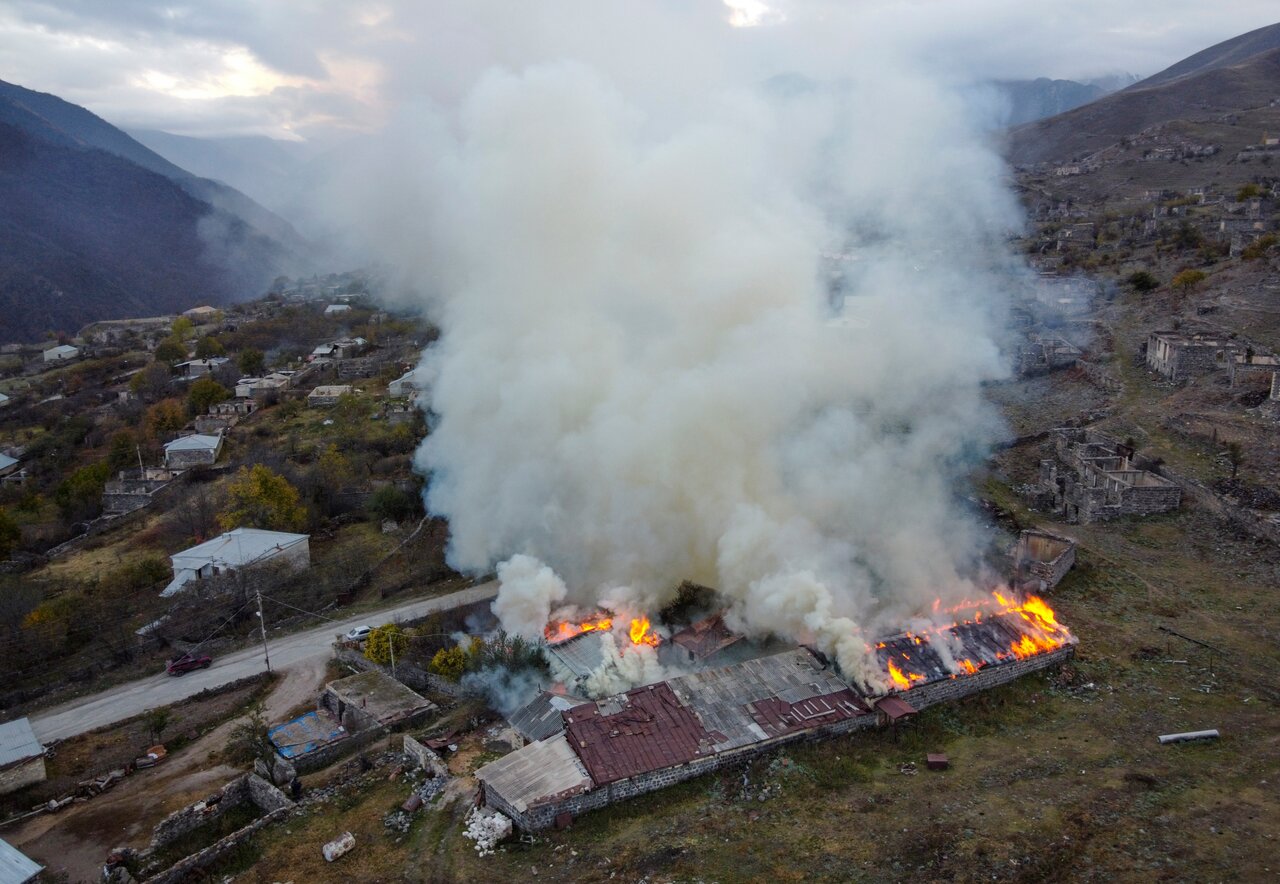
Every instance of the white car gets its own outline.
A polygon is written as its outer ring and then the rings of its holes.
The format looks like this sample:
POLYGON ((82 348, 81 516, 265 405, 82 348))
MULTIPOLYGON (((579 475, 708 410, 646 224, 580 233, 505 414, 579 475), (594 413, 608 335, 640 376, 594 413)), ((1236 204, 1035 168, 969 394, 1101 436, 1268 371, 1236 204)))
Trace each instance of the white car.
POLYGON ((373 627, 366 625, 360 625, 353 628, 346 633, 345 638, 349 641, 364 641, 372 631, 373 627))

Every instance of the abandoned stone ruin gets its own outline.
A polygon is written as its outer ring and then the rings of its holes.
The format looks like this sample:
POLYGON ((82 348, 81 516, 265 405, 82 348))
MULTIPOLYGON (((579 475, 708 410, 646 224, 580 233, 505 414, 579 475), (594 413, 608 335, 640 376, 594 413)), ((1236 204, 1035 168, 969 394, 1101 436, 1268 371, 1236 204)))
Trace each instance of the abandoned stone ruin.
POLYGON ((1174 331, 1158 331, 1150 334, 1147 341, 1145 357, 1147 366, 1177 384, 1229 367, 1237 353, 1242 353, 1245 348, 1241 342, 1216 335, 1201 333, 1182 333, 1174 331))
POLYGON ((1073 428, 1063 428, 1053 431, 1056 459, 1044 459, 1040 463, 1038 482, 1023 488, 1023 501, 1032 509, 1057 515, 1062 521, 1086 524, 1126 516, 1146 516, 1178 509, 1181 501, 1181 489, 1177 484, 1153 471, 1155 464, 1136 456, 1133 449, 1095 431, 1073 428))

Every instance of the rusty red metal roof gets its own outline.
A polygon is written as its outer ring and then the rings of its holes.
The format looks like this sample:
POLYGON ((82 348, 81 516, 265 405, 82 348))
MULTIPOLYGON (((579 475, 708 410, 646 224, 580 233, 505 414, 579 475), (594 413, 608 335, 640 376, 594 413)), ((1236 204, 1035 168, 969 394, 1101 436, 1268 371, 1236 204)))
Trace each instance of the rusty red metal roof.
POLYGON ((711 739, 695 714, 679 700, 665 682, 636 689, 599 703, 591 703, 565 711, 566 738, 597 786, 656 770, 687 763, 709 752, 711 739), (619 711, 603 714, 601 708, 606 703, 609 708, 621 704, 619 711))
POLYGON ((906 701, 894 695, 889 695, 879 699, 875 704, 877 710, 885 713, 891 721, 896 721, 904 717, 917 714, 917 710, 906 701))
POLYGON ((770 738, 850 719, 869 712, 868 708, 852 690, 846 689, 839 691, 810 697, 794 702, 789 702, 777 697, 770 697, 754 701, 745 707, 752 718, 770 738))

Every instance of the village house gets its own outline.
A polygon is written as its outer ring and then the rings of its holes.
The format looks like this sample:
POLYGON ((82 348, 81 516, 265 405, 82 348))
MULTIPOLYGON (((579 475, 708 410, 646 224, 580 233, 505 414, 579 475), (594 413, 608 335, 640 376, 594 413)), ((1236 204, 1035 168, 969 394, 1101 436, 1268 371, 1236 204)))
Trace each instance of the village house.
POLYGON ((57 362, 74 360, 79 357, 81 352, 79 348, 71 345, 62 345, 49 348, 43 351, 43 362, 57 362))
POLYGON ((216 403, 209 406, 209 414, 216 416, 245 416, 253 413, 257 407, 257 402, 251 398, 236 398, 216 403))
POLYGON ((179 371, 181 377, 188 379, 193 379, 212 374, 215 370, 230 362, 229 357, 212 357, 201 359, 195 359, 180 363, 175 366, 179 371))
POLYGON ((1239 342, 1214 335, 1198 333, 1184 334, 1173 331, 1152 332, 1148 337, 1146 348, 1146 363, 1149 368, 1178 383, 1225 368, 1236 353, 1244 349, 1239 342))
POLYGON ((10 405, 12 401, 11 397, 1 392, 0 393, 0 407, 4 407, 10 405))
POLYGON ((16 458, 10 456, 0 452, 0 477, 6 477, 14 473, 19 469, 20 461, 16 458))
POLYGON ((216 318, 220 311, 216 308, 208 305, 202 305, 183 311, 182 316, 186 317, 196 322, 211 322, 216 318))
POLYGON ((222 451, 223 435, 219 433, 214 435, 195 434, 181 437, 165 444, 163 461, 166 468, 173 469, 185 469, 196 466, 213 465, 222 451))
POLYGON ((1023 499, 1030 508, 1059 514, 1065 521, 1085 524, 1125 516, 1151 515, 1177 509, 1181 501, 1181 489, 1176 483, 1139 465, 1131 449, 1101 434, 1076 428, 1054 430, 1057 459, 1041 460, 1038 482, 1023 488, 1023 499))
POLYGON ((314 407, 328 407, 336 405, 341 397, 353 393, 353 388, 349 385, 322 385, 315 388, 308 394, 308 405, 314 407))
POLYGON ((296 570, 302 570, 310 566, 309 535, 248 528, 238 528, 171 556, 174 578, 161 593, 161 597, 171 597, 192 581, 271 564, 281 564, 296 570))
POLYGON ((1029 334, 1029 340, 1018 347, 1015 369, 1020 376, 1031 376, 1073 366, 1083 355, 1083 351, 1061 336, 1047 333, 1029 334))
POLYGON ((346 304, 329 304, 324 310, 324 315, 329 316, 333 316, 348 312, 352 309, 350 305, 346 304))
POLYGON ((388 384, 388 395, 394 398, 409 398, 414 396, 423 389, 416 368, 399 377, 388 384))
POLYGON ((22 717, 0 725, 0 794, 7 794, 46 779, 45 748, 35 736, 28 718, 22 717))
POLYGON ((272 395, 276 395, 290 388, 292 384, 293 373, 276 371, 262 377, 248 377, 239 379, 236 383, 234 391, 236 398, 243 398, 259 399, 272 395))
POLYGON ((519 709, 508 718, 508 722, 517 736, 517 747, 549 738, 564 732, 563 712, 591 701, 562 693, 543 690, 534 699, 519 709))

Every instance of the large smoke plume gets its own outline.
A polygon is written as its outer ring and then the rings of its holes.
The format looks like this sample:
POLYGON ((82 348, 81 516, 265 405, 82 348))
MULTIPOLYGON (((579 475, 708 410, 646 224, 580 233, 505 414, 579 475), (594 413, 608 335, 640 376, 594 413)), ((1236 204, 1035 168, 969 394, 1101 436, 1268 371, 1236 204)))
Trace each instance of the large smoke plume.
POLYGON ((428 507, 451 522, 450 562, 464 572, 498 571, 503 586, 495 609, 508 630, 536 637, 559 605, 653 612, 686 580, 716 587, 730 602, 733 625, 815 643, 836 654, 851 676, 877 680, 864 656, 867 635, 925 610, 935 598, 972 594, 982 537, 961 506, 965 479, 998 428, 980 386, 1007 371, 998 346, 1005 290, 1015 268, 1002 243, 1018 216, 1000 181, 1001 164, 952 91, 879 52, 824 84, 789 78, 717 92, 688 113, 654 112, 597 68, 564 61, 487 73, 454 111, 439 110, 397 130, 396 184, 371 191, 381 210, 372 227, 428 303, 443 335, 423 356, 435 421, 416 463, 429 476, 428 507))

